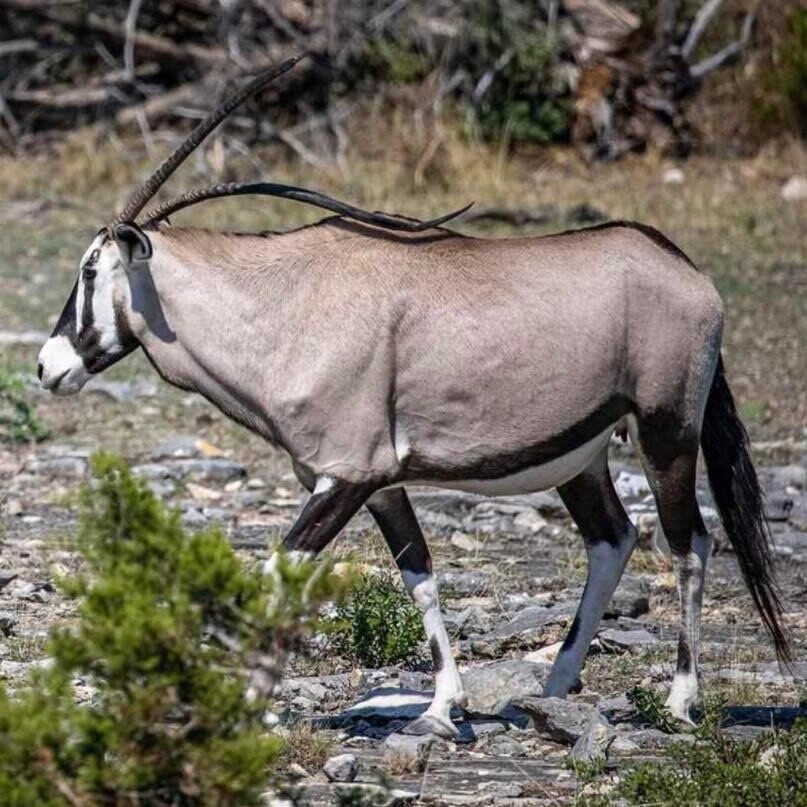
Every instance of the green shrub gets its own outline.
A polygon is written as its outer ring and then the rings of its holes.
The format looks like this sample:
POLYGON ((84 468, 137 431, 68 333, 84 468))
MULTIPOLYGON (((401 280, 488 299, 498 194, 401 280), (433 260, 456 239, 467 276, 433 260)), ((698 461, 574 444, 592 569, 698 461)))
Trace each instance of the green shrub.
POLYGON ((807 8, 794 8, 790 12, 785 42, 778 50, 774 70, 769 79, 769 83, 774 92, 779 94, 783 108, 783 117, 790 117, 798 128, 802 137, 807 137, 807 8))
POLYGON ((133 479, 121 460, 101 455, 93 459, 95 482, 82 490, 78 544, 86 563, 82 574, 61 584, 70 595, 81 598, 77 625, 53 632, 48 649, 53 666, 36 674, 30 688, 12 698, 0 692, 0 803, 12 805, 245 805, 258 803, 282 748, 282 741, 267 730, 264 720, 284 656, 318 625, 318 604, 334 593, 326 566, 294 565, 281 558, 274 576, 246 570, 223 535, 214 529, 189 535, 181 527, 178 513, 168 512, 141 482, 133 479), (90 705, 74 704, 71 682, 78 677, 94 690, 90 705))
POLYGON ((626 693, 628 700, 637 710, 642 718, 648 722, 653 727, 670 734, 676 733, 679 729, 679 723, 666 706, 663 696, 659 691, 644 687, 636 686, 626 693))
POLYGON ((788 732, 767 733, 752 742, 737 740, 721 732, 715 727, 695 743, 674 744, 663 761, 642 764, 627 773, 612 795, 626 800, 628 804, 648 804, 667 805, 696 804, 700 807, 769 807, 773 805, 807 806, 807 722, 801 722, 788 732))
POLYGON ((424 637, 421 616, 409 598, 388 573, 380 574, 366 574, 359 577, 342 601, 337 604, 334 637, 337 649, 366 667, 380 667, 408 660, 416 654, 419 644, 424 637))
POLYGON ((18 375, 7 370, 0 369, 0 442, 15 443, 22 442, 39 441, 47 437, 48 432, 41 423, 29 402, 25 383, 18 375))

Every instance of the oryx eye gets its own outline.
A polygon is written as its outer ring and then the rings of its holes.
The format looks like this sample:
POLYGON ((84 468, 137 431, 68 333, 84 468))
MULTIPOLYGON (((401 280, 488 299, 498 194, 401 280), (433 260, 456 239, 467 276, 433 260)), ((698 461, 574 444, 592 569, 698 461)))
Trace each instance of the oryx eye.
POLYGON ((97 269, 90 267, 85 267, 83 270, 83 275, 86 280, 91 280, 95 278, 97 274, 97 269))

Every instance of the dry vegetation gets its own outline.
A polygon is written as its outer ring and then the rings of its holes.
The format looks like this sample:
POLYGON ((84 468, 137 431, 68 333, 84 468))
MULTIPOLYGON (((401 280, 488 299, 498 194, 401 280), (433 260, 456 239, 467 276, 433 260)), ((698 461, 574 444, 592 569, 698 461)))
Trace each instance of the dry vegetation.
MULTIPOLYGON (((666 184, 662 177, 671 164, 655 153, 626 158, 617 165, 587 165, 565 149, 520 150, 470 141, 456 128, 400 107, 392 111, 377 100, 355 124, 352 146, 341 162, 316 167, 290 158, 282 148, 264 147, 244 156, 224 155, 219 140, 214 139, 187 165, 165 193, 174 193, 188 186, 235 178, 270 178, 314 187, 366 207, 422 216, 443 212, 473 199, 481 206, 525 207, 555 205, 560 213, 585 202, 610 217, 639 220, 657 226, 683 248, 720 289, 726 304, 725 354, 734 387, 755 439, 797 437, 807 420, 807 389, 805 385, 805 272, 804 203, 788 202, 780 197, 780 187, 790 175, 807 170, 807 153, 797 140, 774 141, 753 158, 726 160, 700 155, 681 165, 683 184, 666 184)), ((88 239, 105 221, 154 162, 138 141, 101 140, 87 132, 71 135, 56 152, 0 161, 0 184, 5 190, 0 216, 8 226, 0 250, 0 273, 5 288, 0 303, 0 320, 6 328, 49 327, 60 309, 88 239)), ((289 202, 245 198, 213 202, 177 216, 173 224, 242 229, 282 229, 318 220, 320 212, 289 202)), ((455 224, 460 231, 495 236, 547 232, 565 227, 562 214, 555 223, 517 228, 505 225, 455 224)), ((156 146, 160 154, 167 152, 173 139, 167 137, 156 146)), ((24 357, 9 355, 15 365, 24 357)))

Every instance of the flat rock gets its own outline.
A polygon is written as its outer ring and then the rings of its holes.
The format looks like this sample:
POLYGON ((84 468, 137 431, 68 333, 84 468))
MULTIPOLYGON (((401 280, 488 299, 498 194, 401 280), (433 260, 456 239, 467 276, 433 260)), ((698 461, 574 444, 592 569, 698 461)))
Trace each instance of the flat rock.
POLYGON ((626 735, 626 738, 639 747, 642 751, 651 750, 660 750, 668 748, 674 744, 683 742, 690 743, 695 741, 694 735, 690 734, 670 734, 654 728, 647 728, 626 735))
POLYGON ((149 463, 133 466, 132 473, 136 476, 151 479, 174 479, 181 480, 188 479, 199 481, 226 482, 246 476, 246 467, 235 461, 223 458, 207 458, 205 459, 184 459, 172 460, 160 463, 149 463))
POLYGON ((561 638, 577 607, 576 603, 563 603, 549 607, 531 606, 523 609, 508 621, 486 634, 470 637, 469 642, 472 651, 478 655, 494 658, 499 656, 508 649, 532 649, 554 643, 561 638))
POLYGON ((632 651, 645 648, 649 645, 658 643, 658 639, 648 631, 644 629, 627 630, 609 629, 604 629, 597 634, 601 645, 606 651, 616 652, 627 651, 632 651))
POLYGON ((549 673, 550 665, 514 659, 470 668, 462 672, 463 687, 469 700, 465 711, 479 715, 497 715, 504 711, 514 698, 525 696, 540 696, 549 673))
POLYGON ((608 747, 615 734, 612 728, 604 716, 595 711, 591 715, 581 734, 576 741, 571 752, 572 758, 578 761, 590 763, 606 758, 608 747))
POLYGON ((149 454, 149 459, 156 461, 167 459, 195 459, 218 458, 222 456, 223 452, 208 442, 197 437, 180 435, 169 439, 154 448, 149 454))
POLYGON ((86 458, 73 456, 63 456, 61 457, 42 457, 33 459, 27 463, 26 470, 30 473, 43 476, 70 478, 83 478, 87 476, 89 466, 86 458))
POLYGON ((532 720, 535 730, 540 734, 560 743, 573 745, 584 732, 596 710, 593 706, 587 704, 554 697, 546 698, 525 697, 513 699, 513 705, 528 713, 532 720))

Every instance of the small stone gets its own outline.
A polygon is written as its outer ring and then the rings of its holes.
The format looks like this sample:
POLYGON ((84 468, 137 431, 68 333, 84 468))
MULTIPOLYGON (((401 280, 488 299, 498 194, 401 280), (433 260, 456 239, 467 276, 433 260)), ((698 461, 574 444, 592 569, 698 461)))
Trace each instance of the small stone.
POLYGON ((358 761, 355 755, 351 754, 339 754, 328 759, 323 766, 323 771, 329 780, 333 782, 351 782, 355 780, 358 772, 358 761))
POLYGON ((613 736, 613 730, 606 719, 596 711, 591 716, 582 733, 573 746, 571 753, 573 759, 589 763, 605 759, 610 741, 613 736))
POLYGON ((386 770, 393 775, 422 772, 425 768, 433 745, 439 739, 432 735, 416 735, 393 733, 387 737, 383 744, 383 757, 386 770))
POLYGON ((534 510, 530 509, 523 511, 516 515, 513 521, 513 525, 517 530, 533 534, 535 534, 547 527, 548 523, 539 513, 534 510))
POLYGON ((295 779, 305 779, 310 778, 310 774, 303 766, 295 762, 289 764, 287 771, 290 776, 295 779))
POLYGON ((787 201, 802 201, 807 200, 807 176, 801 175, 794 175, 789 178, 782 187, 780 192, 783 199, 787 201))
POLYGON ((460 531, 455 531, 452 535, 450 541, 451 545, 456 547, 466 552, 476 553, 482 548, 482 544, 464 533, 460 531))
POLYGON ((18 621, 17 617, 12 613, 8 611, 0 611, 0 632, 5 636, 9 636, 13 634, 16 625, 18 621))
POLYGON ((685 174, 679 167, 667 167, 662 174, 662 183, 670 185, 682 185, 685 181, 685 174))
POLYGON ((592 716, 596 712, 595 708, 587 704, 554 697, 544 698, 528 697, 514 699, 513 704, 527 712, 532 719, 536 731, 554 741, 566 744, 573 745, 583 733, 592 716))
POLYGON ((0 590, 4 589, 7 586, 18 577, 18 573, 16 571, 6 570, 0 570, 0 590))
POLYGON ((501 733, 491 736, 483 742, 478 743, 475 749, 478 752, 484 753, 490 756, 510 758, 522 758, 527 756, 527 750, 522 744, 509 735, 501 733))
POLYGON ((554 662, 563 645, 563 641, 559 641, 524 655, 523 660, 535 663, 544 664, 550 664, 554 662))
POLYGON ((6 501, 3 509, 7 517, 15 517, 21 515, 23 512, 23 507, 22 503, 19 499, 11 498, 6 501))

